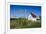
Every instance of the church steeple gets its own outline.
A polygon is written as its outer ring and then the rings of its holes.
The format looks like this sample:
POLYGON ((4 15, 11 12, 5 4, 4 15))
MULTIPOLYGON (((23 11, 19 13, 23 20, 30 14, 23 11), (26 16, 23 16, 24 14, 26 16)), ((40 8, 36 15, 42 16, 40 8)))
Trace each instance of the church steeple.
POLYGON ((35 18, 37 17, 32 11, 31 14, 34 19, 35 18))

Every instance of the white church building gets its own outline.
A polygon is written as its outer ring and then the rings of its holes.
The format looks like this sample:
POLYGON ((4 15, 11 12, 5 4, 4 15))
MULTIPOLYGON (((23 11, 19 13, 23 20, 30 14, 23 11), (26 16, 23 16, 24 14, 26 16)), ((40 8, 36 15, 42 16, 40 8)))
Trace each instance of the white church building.
POLYGON ((28 20, 37 21, 37 19, 41 19, 33 13, 31 12, 32 13, 28 15, 28 20))

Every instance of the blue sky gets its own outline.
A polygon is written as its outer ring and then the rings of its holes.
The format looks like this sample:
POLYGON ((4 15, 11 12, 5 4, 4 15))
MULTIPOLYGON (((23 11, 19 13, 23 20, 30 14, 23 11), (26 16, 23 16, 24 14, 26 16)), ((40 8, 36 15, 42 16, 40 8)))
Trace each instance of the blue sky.
POLYGON ((32 6, 20 5, 10 5, 10 17, 16 17, 14 16, 19 17, 26 17, 32 12, 36 13, 35 14, 35 15, 40 16, 41 14, 41 6, 32 6))

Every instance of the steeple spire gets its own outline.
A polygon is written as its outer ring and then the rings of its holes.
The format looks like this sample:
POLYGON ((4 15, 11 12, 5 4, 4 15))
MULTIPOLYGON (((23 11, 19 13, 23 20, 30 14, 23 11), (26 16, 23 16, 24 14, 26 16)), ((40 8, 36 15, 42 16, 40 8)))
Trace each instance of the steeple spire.
POLYGON ((31 13, 32 17, 36 18, 36 16, 32 11, 31 13))

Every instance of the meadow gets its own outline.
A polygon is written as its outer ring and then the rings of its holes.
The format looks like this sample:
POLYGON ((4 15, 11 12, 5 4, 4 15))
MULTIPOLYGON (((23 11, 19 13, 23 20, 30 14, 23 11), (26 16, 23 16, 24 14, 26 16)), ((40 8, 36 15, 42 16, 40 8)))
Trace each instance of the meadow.
POLYGON ((35 21, 29 20, 25 18, 13 18, 15 19, 11 18, 10 19, 10 29, 15 29, 26 28, 40 28, 41 26, 41 21, 35 21))

